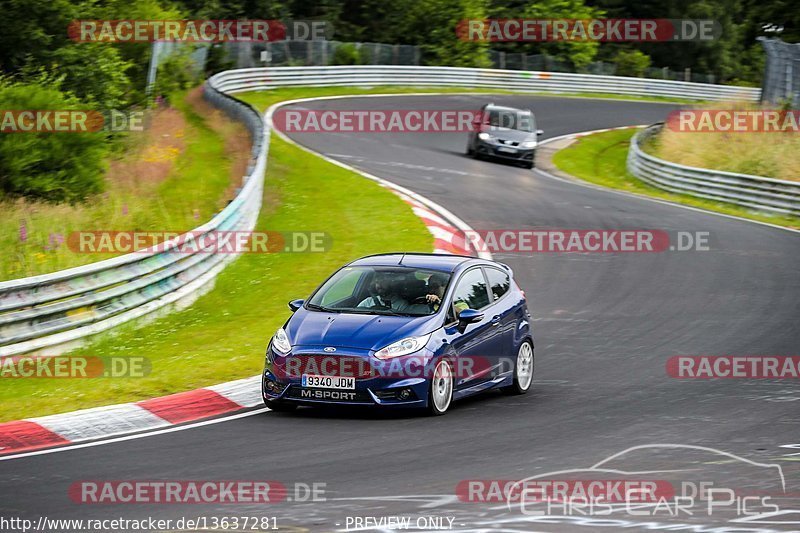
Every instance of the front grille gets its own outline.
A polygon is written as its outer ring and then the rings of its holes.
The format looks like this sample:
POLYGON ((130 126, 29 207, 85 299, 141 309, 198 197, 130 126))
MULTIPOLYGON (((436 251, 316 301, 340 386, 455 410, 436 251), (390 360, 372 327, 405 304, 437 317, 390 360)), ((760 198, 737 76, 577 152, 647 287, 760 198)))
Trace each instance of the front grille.
POLYGON ((499 142, 502 144, 510 146, 518 146, 519 144, 519 142, 518 141, 514 141, 499 139, 499 142))
POLYGON ((273 370, 276 376, 297 379, 306 374, 333 376, 354 377, 358 379, 367 379, 375 377, 376 373, 369 359, 356 356, 323 354, 295 354, 282 359, 277 359, 273 365, 273 370))
POLYGON ((495 155, 506 158, 518 158, 522 155, 521 154, 520 152, 511 153, 498 151, 496 150, 494 151, 495 155))

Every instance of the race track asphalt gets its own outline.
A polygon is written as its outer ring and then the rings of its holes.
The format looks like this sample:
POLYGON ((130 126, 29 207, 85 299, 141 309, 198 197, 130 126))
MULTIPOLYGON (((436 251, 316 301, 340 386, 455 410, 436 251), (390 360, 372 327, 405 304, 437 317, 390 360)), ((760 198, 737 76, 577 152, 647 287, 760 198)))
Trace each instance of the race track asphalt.
MULTIPOLYGON (((743 461, 781 465, 789 498, 779 499, 781 509, 800 509, 800 463, 792 444, 800 443, 800 391, 797 380, 680 380, 667 376, 665 361, 674 355, 798 355, 800 344, 800 236, 796 233, 557 180, 536 171, 465 157, 465 134, 295 134, 293 139, 319 152, 413 190, 446 207, 476 229, 651 229, 709 233, 710 250, 654 253, 497 253, 494 258, 510 265, 529 300, 536 340, 536 372, 532 393, 517 398, 494 393, 455 404, 445 417, 431 418, 348 411, 301 410, 293 414, 267 413, 161 435, 0 462, 0 516, 65 518, 114 517, 275 516, 280 527, 328 531, 346 528, 348 516, 452 517, 454 531, 644 531, 643 523, 708 525, 703 531, 796 531, 800 525, 730 523, 737 515, 731 507, 693 515, 638 517, 622 512, 609 517, 536 518, 498 504, 459 502, 454 494, 459 481, 481 479, 511 480, 568 469, 586 469, 615 454, 627 452, 609 463, 623 477, 634 471, 673 481, 712 481, 721 486, 782 496, 775 470, 743 461), (149 479, 277 480, 283 483, 326 483, 326 502, 264 505, 77 505, 66 494, 71 483, 88 479, 106 480, 149 479), (664 446, 626 451, 634 446, 657 445, 664 446)), ((487 101, 533 108, 546 138, 568 133, 662 120, 674 106, 655 103, 531 96, 446 95, 328 100, 296 105, 316 109, 475 109, 487 101)), ((800 523, 800 510, 790 518, 800 523)))

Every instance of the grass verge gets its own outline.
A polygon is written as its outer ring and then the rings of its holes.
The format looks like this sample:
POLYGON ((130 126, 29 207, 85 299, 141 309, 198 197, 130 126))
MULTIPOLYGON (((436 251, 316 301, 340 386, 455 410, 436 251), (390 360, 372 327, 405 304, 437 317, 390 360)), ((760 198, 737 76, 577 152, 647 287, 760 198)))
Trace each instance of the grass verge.
POLYGON ((743 102, 725 102, 692 109, 698 119, 691 123, 695 130, 680 128, 681 121, 677 120, 670 127, 666 127, 644 147, 659 158, 689 166, 800 182, 800 137, 797 133, 797 119, 794 113, 788 112, 780 119, 775 110, 743 102), (732 113, 740 113, 739 117, 763 117, 763 123, 771 116, 777 119, 771 130, 760 132, 747 130, 757 128, 761 125, 754 119, 732 131, 713 131, 711 124, 715 113, 721 113, 723 118, 732 113), (785 129, 780 128, 785 124, 785 129))
POLYGON ((349 260, 368 254, 396 250, 430 252, 433 238, 407 205, 390 191, 358 175, 310 155, 274 136, 271 144, 263 206, 256 228, 266 231, 325 231, 332 239, 331 250, 319 253, 245 254, 227 267, 217 279, 215 288, 184 311, 173 313, 137 329, 132 325, 124 326, 71 354, 83 356, 144 356, 153 369, 147 377, 139 378, 50 379, 5 379, 0 391, 0 421, 38 416, 115 403, 123 403, 205 386, 258 374, 263 366, 263 355, 268 339, 290 314, 285 302, 307 295, 334 270, 349 260))
POLYGON ((271 104, 281 100, 327 96, 384 94, 434 93, 455 94, 499 94, 533 96, 561 98, 583 98, 664 103, 676 103, 697 104, 699 101, 675 98, 637 96, 633 95, 629 96, 604 93, 565 93, 543 92, 528 92, 494 89, 482 89, 447 87, 411 87, 377 86, 368 88, 352 87, 285 88, 272 91, 242 93, 235 96, 241 99, 247 101, 263 110, 271 104))
POLYGON ((68 244, 70 233, 83 231, 186 231, 213 217, 233 197, 231 183, 242 175, 239 160, 246 166, 248 152, 230 150, 243 142, 247 145, 247 134, 244 128, 213 113, 196 90, 172 99, 175 107, 154 111, 149 127, 143 132, 135 132, 127 139, 128 149, 120 156, 111 161, 106 181, 106 192, 79 205, 57 205, 19 200, 0 203, 0 270, 0 280, 20 278, 60 270, 101 260, 118 254, 98 253, 81 253, 71 250, 68 244), (241 171, 237 174, 231 172, 235 166, 241 171))
POLYGON ((599 133, 583 137, 568 147, 555 153, 553 163, 561 170, 571 175, 589 182, 606 187, 641 194, 690 206, 758 221, 792 227, 800 227, 800 219, 786 216, 776 216, 755 212, 742 207, 667 192, 648 185, 629 173, 626 167, 626 160, 631 137, 638 130, 627 129, 599 133))
MULTIPOLYGON (((256 229, 267 231, 326 231, 334 244, 329 252, 310 254, 244 255, 225 269, 216 280, 215 288, 186 310, 165 316, 145 326, 125 325, 71 354, 91 357, 146 356, 152 371, 144 378, 44 379, 6 379, 0 390, 0 422, 111 404, 135 401, 255 375, 263 368, 263 353, 268 339, 290 314, 285 302, 306 295, 343 262, 368 254, 394 250, 431 251, 432 238, 422 223, 400 199, 387 190, 358 175, 314 157, 274 136, 271 144, 263 204, 256 229)), ((461 89, 380 87, 369 89, 344 87, 287 89, 238 95, 261 110, 276 102, 305 97, 368 94, 435 92, 456 93, 487 92, 461 89)), ((213 164, 205 158, 202 165, 213 164)))
MULTIPOLYGON (((0 202, 0 266, 0 280, 15 279, 69 268, 105 259, 117 254, 74 253, 67 245, 69 235, 78 231, 153 231, 185 231, 212 217, 232 195, 229 178, 242 175, 228 172, 236 163, 223 137, 233 134, 210 119, 206 109, 199 109, 196 95, 170 98, 175 104, 172 113, 156 113, 156 119, 165 122, 180 120, 180 125, 130 137, 126 153, 111 162, 106 192, 78 206, 52 205, 37 202, 15 201, 0 202), (166 164, 171 170, 166 178, 152 177, 166 164)), ((407 93, 466 93, 521 94, 537 96, 616 99, 620 100, 685 103, 690 101, 657 97, 622 96, 602 93, 553 93, 454 88, 378 87, 370 88, 339 87, 284 89, 267 93, 247 93, 244 98, 262 107, 283 99, 329 95, 407 93)))

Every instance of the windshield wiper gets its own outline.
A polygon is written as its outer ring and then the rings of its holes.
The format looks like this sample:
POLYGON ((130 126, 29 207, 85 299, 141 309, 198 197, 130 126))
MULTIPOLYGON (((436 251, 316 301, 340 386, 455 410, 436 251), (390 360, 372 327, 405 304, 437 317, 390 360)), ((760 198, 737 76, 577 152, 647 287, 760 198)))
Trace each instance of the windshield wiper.
POLYGON ((339 313, 342 311, 338 310, 329 308, 321 306, 317 304, 309 303, 307 303, 306 306, 309 309, 324 312, 332 312, 339 313))
POLYGON ((424 316, 410 313, 406 313, 397 311, 390 309, 373 309, 372 312, 376 314, 386 315, 391 316, 424 316))

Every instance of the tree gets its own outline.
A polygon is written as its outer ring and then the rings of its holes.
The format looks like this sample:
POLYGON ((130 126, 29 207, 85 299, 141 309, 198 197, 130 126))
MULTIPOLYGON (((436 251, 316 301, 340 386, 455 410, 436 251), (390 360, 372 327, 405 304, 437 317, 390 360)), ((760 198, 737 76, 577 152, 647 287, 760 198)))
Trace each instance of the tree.
MULTIPOLYGON (((7 196, 21 196, 53 202, 78 202, 103 190, 103 179, 108 145, 104 133, 20 133, 0 133, 0 191, 7 196)), ((59 90, 57 80, 44 79, 39 83, 14 83, 0 79, 0 110, 89 110, 73 96, 59 90)))
POLYGON ((402 44, 416 44, 420 46, 423 64, 442 65, 461 67, 483 67, 490 66, 488 55, 489 43, 463 40, 456 35, 456 26, 463 20, 485 19, 487 15, 487 2, 483 0, 431 0, 424 2, 413 0, 400 0, 394 3, 395 11, 387 18, 391 28, 387 35, 391 42, 398 42, 402 44))
POLYGON ((616 75, 624 76, 643 77, 647 69, 650 65, 650 57, 638 50, 628 49, 620 49, 613 60, 616 66, 616 75))
MULTIPOLYGON (((604 10, 586 4, 583 0, 542 0, 535 2, 522 2, 494 0, 489 10, 490 18, 503 19, 516 19, 520 18, 533 19, 585 19, 600 18, 604 16, 604 10)), ((600 42, 588 41, 574 41, 492 44, 492 49, 529 54, 546 54, 560 61, 565 62, 579 69, 585 67, 594 60, 599 48, 600 42)))

